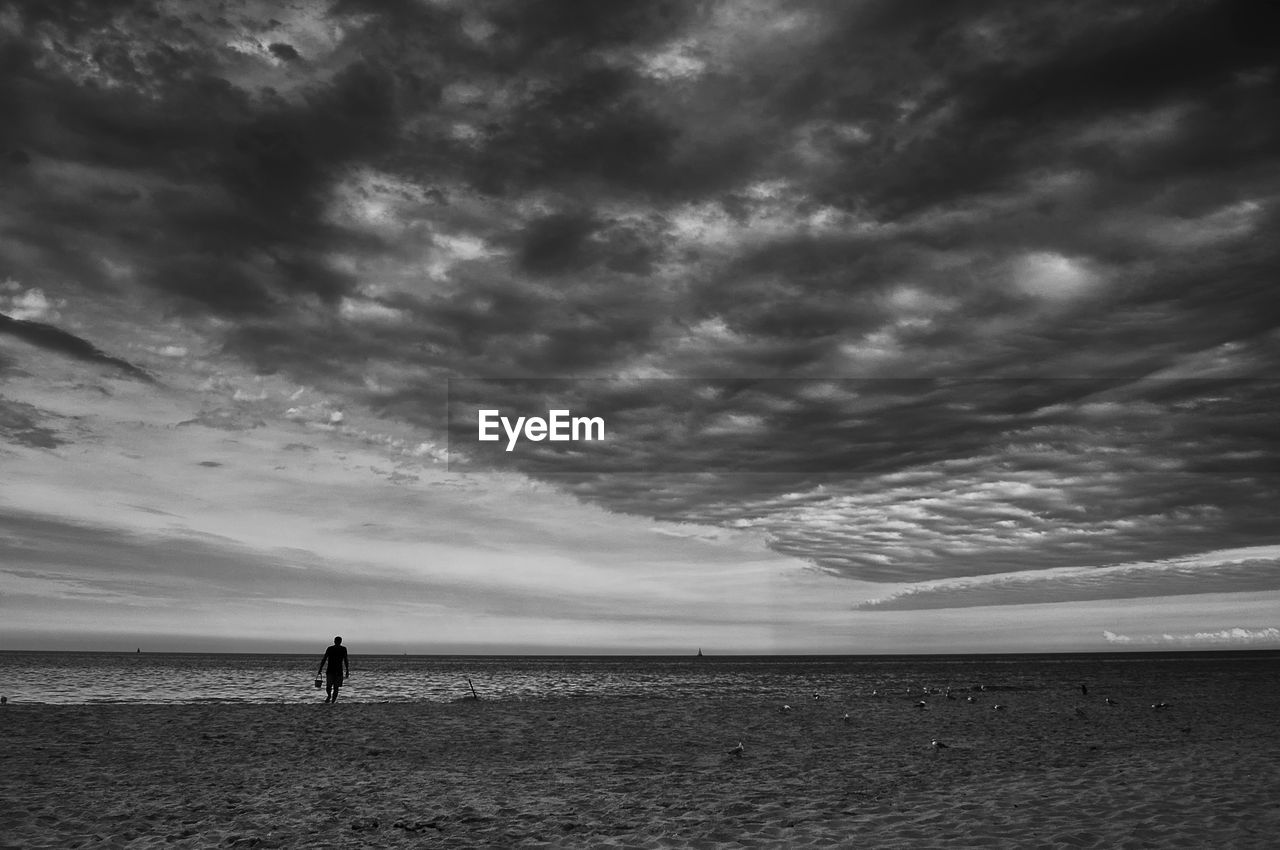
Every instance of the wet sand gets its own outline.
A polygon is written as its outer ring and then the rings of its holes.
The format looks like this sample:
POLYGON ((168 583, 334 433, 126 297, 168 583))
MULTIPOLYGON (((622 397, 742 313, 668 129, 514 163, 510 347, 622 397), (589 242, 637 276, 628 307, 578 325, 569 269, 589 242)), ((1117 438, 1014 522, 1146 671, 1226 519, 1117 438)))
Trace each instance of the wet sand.
POLYGON ((5 737, 0 783, 0 847, 814 847, 1273 847, 1280 832, 1280 695, 1274 687, 1227 693, 1168 694, 1135 686, 1108 707, 1102 693, 1057 690, 931 694, 798 694, 787 712, 775 700, 642 698, 394 704, 3 706, 5 737))

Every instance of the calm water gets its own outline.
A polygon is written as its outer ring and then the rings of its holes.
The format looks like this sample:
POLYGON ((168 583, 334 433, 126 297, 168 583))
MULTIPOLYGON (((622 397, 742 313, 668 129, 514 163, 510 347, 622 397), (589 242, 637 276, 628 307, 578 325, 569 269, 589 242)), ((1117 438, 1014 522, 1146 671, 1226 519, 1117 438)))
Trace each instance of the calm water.
MULTIPOLYGON (((1178 687, 1272 680, 1280 670, 1280 651, 1255 652, 1147 653, 1096 655, 915 656, 625 657, 461 656, 351 656, 352 678, 341 694, 345 702, 447 702, 469 696, 468 677, 483 699, 533 699, 581 696, 634 696, 674 698, 753 695, 785 701, 809 697, 815 691, 834 698, 872 694, 905 695, 923 688, 1026 690, 1069 687, 1085 680, 1099 687, 1142 681, 1178 687)), ((12 703, 80 704, 99 703, 297 703, 323 700, 323 692, 312 687, 319 655, 252 654, 0 652, 0 692, 12 703)))

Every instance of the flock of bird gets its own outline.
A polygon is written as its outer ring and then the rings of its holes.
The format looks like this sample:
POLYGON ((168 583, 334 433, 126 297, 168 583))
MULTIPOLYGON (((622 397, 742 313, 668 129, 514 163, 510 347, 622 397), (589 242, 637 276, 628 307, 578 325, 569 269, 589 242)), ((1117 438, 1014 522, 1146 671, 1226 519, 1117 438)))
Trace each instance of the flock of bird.
MULTIPOLYGON (((950 687, 943 689, 939 688, 923 687, 917 692, 907 687, 905 694, 943 695, 946 700, 954 701, 958 698, 950 687)), ((732 756, 741 757, 746 750, 743 744, 740 740, 736 746, 727 752, 732 756)), ((935 739, 930 741, 930 746, 936 749, 947 749, 949 745, 939 740, 935 739)), ((1158 702, 1149 706, 1153 710, 1164 710, 1172 707, 1167 702, 1158 702)), ((929 704, 922 699, 915 702, 915 708, 922 711, 929 711, 929 704)), ((848 725, 852 723, 854 718, 846 711, 840 719, 843 724, 848 725)), ((1007 711, 1007 707, 999 702, 992 705, 994 711, 1002 712, 1007 711)), ((793 711, 791 704, 783 704, 778 710, 784 714, 793 711)), ((1106 697, 1103 702, 1108 706, 1115 706, 1119 704, 1114 698, 1106 697)), ((1088 696, 1088 686, 1082 683, 1079 687, 1082 695, 1088 696)), ((885 696, 876 688, 871 692, 871 696, 877 698, 885 696)), ((814 692, 811 698, 815 701, 821 701, 822 693, 814 692)), ((974 689, 981 692, 987 691, 987 685, 977 685, 974 689)), ((965 699, 969 704, 977 701, 975 696, 969 695, 965 699)), ((1076 707, 1076 715, 1087 716, 1081 708, 1076 707)))

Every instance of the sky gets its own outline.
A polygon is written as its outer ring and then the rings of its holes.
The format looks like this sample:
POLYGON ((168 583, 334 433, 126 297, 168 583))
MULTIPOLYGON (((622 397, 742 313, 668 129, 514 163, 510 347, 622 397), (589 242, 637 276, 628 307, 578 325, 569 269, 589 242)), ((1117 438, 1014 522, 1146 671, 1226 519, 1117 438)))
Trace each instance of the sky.
POLYGON ((1261 0, 1135 2, 651 0, 338 0, 334 2, 35 0, 0 3, 0 649, 310 651, 341 634, 354 653, 885 653, 1280 648, 1280 239, 1280 21, 1261 0), (480 443, 477 410, 535 417, 560 408, 604 422, 602 441, 480 443))

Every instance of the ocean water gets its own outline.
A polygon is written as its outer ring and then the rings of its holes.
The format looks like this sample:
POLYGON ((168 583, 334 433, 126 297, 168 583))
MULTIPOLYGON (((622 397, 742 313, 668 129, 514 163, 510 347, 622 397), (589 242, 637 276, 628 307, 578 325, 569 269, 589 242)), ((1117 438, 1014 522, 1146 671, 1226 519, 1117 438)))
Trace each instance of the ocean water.
MULTIPOLYGON (((1079 682, 1101 690, 1140 682, 1173 692, 1188 688, 1235 689, 1275 680, 1280 671, 1280 651, 1237 652, 907 656, 713 656, 701 658, 661 656, 449 656, 351 655, 352 677, 342 691, 343 702, 447 702, 470 697, 472 685, 482 699, 526 700, 596 696, 670 698, 754 696, 786 702, 813 697, 842 698, 879 695, 904 698, 931 690, 1035 691, 1078 687, 1079 682)), ((0 693, 12 704, 306 703, 322 700, 324 691, 312 686, 320 655, 254 654, 17 652, 0 650, 0 693)))

